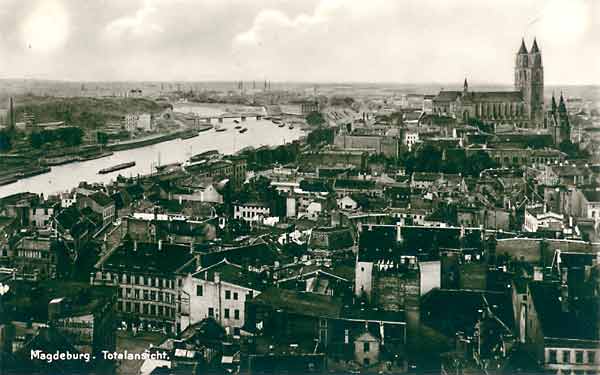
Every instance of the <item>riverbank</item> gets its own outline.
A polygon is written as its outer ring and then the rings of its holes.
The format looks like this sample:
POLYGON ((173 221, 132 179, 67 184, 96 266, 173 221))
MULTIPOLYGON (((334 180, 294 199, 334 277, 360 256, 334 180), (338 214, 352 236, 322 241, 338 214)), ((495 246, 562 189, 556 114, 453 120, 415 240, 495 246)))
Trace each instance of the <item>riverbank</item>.
MULTIPOLYGON (((217 150, 221 153, 230 155, 249 147, 257 149, 266 146, 276 146, 294 141, 305 135, 297 126, 293 129, 276 127, 271 121, 248 118, 244 126, 248 127, 248 132, 241 134, 234 130, 236 125, 232 119, 225 119, 223 124, 218 124, 228 130, 224 132, 206 131, 197 136, 182 140, 177 132, 166 137, 162 135, 143 139, 143 144, 152 144, 140 147, 138 140, 118 145, 123 151, 116 151, 103 147, 102 152, 113 152, 114 154, 94 160, 72 162, 64 165, 52 166, 51 171, 42 175, 20 179, 16 182, 0 187, 0 197, 27 191, 47 196, 69 190, 83 181, 90 183, 111 183, 119 173, 109 174, 97 174, 100 169, 127 162, 136 161, 136 165, 121 172, 124 177, 131 177, 153 173, 158 165, 184 162, 194 155, 210 150, 217 150)), ((36 162, 43 156, 57 157, 63 155, 32 155, 24 153, 4 158, 5 172, 25 172, 40 165, 36 162)), ((9 175, 0 172, 0 178, 9 175)), ((76 150, 68 150, 69 154, 74 154, 76 150)))
POLYGON ((172 140, 179 138, 188 134, 188 130, 179 131, 142 138, 109 144, 106 145, 106 148, 111 151, 120 151, 138 148, 152 145, 172 140))

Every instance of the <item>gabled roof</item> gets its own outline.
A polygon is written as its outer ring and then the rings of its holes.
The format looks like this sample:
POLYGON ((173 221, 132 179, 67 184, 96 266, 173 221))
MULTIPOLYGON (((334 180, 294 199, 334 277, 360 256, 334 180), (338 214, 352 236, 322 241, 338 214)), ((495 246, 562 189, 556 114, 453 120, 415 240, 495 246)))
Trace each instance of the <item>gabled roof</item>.
POLYGON ((218 263, 208 267, 201 269, 193 275, 194 278, 206 280, 214 282, 215 280, 215 273, 218 273, 220 280, 231 284, 255 290, 263 290, 266 285, 261 277, 257 273, 250 271, 230 262, 226 259, 224 259, 218 263))
POLYGON ((213 252, 201 255, 201 266, 206 267, 220 262, 225 258, 232 262, 245 266, 251 265, 257 267, 272 265, 278 258, 278 252, 266 243, 261 243, 257 244, 233 248, 213 252))

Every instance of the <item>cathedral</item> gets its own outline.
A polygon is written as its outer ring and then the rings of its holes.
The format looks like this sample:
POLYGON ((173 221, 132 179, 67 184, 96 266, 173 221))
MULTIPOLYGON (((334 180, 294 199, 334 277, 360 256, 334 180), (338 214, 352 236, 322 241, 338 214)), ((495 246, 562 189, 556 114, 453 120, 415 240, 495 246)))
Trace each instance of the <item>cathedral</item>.
POLYGON ((544 128, 548 123, 545 118, 544 109, 544 76, 541 52, 535 38, 530 51, 528 50, 523 39, 517 54, 514 72, 514 91, 470 91, 465 78, 463 91, 441 91, 433 100, 433 113, 454 117, 458 120, 466 123, 469 118, 476 118, 486 123, 495 125, 510 124, 520 128, 544 128))

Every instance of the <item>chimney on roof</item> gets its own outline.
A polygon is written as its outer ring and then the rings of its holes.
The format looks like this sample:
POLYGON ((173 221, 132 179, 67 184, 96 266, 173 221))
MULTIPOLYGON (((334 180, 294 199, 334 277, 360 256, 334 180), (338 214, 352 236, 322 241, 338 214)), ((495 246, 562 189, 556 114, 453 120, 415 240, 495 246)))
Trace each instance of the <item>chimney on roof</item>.
POLYGON ((542 267, 538 266, 534 266, 534 270, 533 279, 535 281, 543 281, 543 271, 542 267))
POLYGON ((158 244, 158 251, 162 251, 162 239, 159 239, 158 244))
POLYGON ((216 283, 220 283, 220 273, 218 272, 214 272, 214 282, 216 283))
POLYGON ((137 240, 134 240, 133 247, 133 251, 136 252, 137 252, 138 245, 137 240))

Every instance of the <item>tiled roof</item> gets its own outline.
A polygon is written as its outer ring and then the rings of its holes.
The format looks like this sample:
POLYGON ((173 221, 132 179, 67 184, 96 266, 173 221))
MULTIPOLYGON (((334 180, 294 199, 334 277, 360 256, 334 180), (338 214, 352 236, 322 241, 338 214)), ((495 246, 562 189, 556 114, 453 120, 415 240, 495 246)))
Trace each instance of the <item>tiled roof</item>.
POLYGON ((339 299, 329 296, 311 293, 293 291, 279 288, 271 287, 253 299, 252 304, 271 307, 273 309, 280 309, 286 311, 287 313, 322 318, 339 318, 342 310, 342 303, 339 299))
POLYGON ((598 317, 600 302, 600 298, 596 297, 590 298, 584 298, 574 301, 567 302, 569 306, 568 310, 563 311, 559 287, 558 283, 538 282, 530 282, 529 288, 536 311, 541 324, 541 328, 545 337, 598 340, 599 336, 598 323, 598 319, 592 317, 598 317))
POLYGON ((351 247, 355 244, 350 230, 346 228, 317 228, 312 231, 309 242, 309 248, 314 249, 337 250, 351 247))
POLYGON ((469 92, 465 94, 462 94, 462 99, 477 102, 518 102, 523 100, 522 92, 518 91, 501 91, 493 92, 477 91, 469 92))
POLYGON ((189 246, 180 245, 165 243, 161 243, 161 250, 158 250, 158 243, 150 243, 138 242, 137 245, 132 241, 124 241, 111 255, 98 266, 107 269, 112 269, 124 272, 153 273, 159 273, 172 274, 176 272, 187 263, 193 259, 189 246))
POLYGON ((96 192, 88 196, 101 206, 103 206, 104 207, 114 203, 114 202, 109 196, 104 193, 100 192, 96 192))
POLYGON ((201 255, 201 266, 206 267, 218 263, 224 259, 228 259, 230 262, 244 266, 251 265, 257 267, 272 265, 278 258, 278 252, 265 243, 263 243, 253 245, 233 248, 209 253, 201 255))
POLYGON ((266 284, 262 278, 256 273, 243 268, 241 266, 230 263, 226 259, 212 266, 200 270, 192 276, 199 279, 205 279, 210 281, 214 281, 215 272, 219 274, 220 280, 236 285, 256 290, 262 290, 265 288, 266 284))
POLYGON ((436 101, 454 101, 461 95, 461 91, 440 91, 438 95, 432 100, 436 101))

